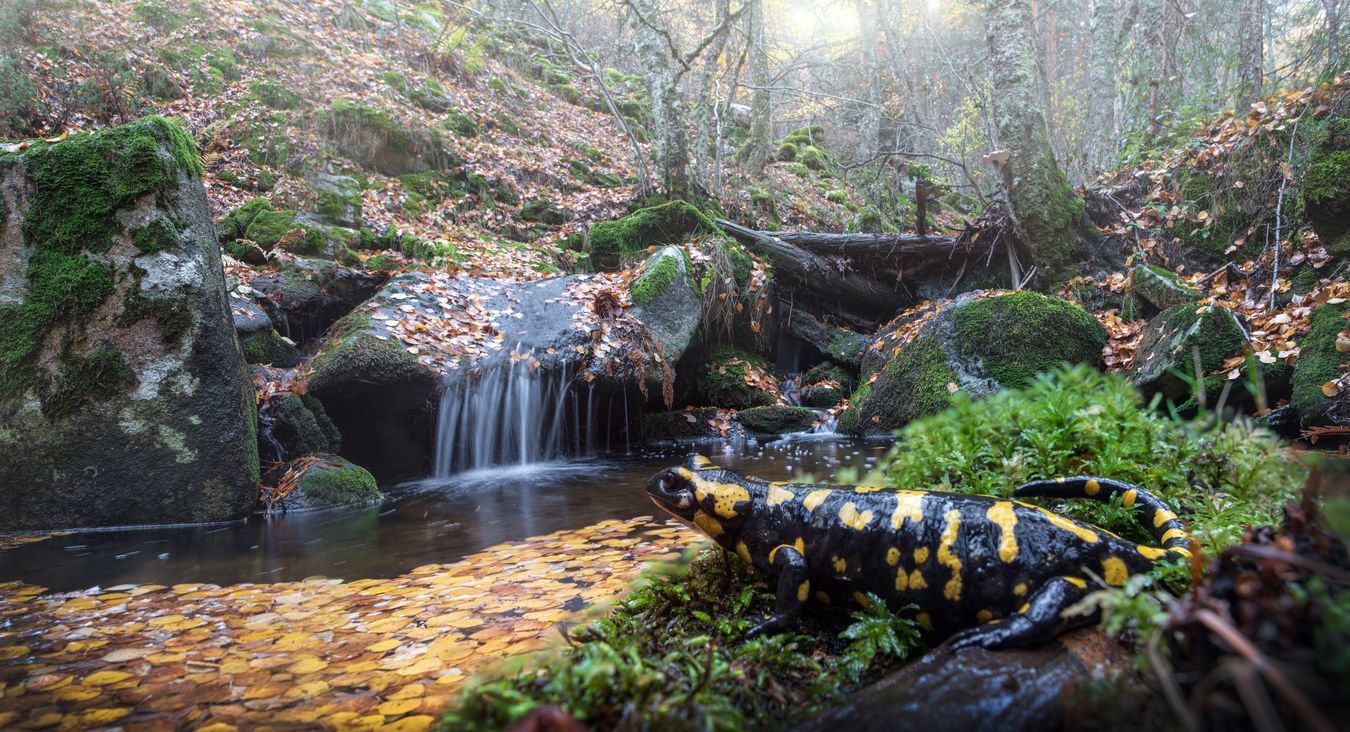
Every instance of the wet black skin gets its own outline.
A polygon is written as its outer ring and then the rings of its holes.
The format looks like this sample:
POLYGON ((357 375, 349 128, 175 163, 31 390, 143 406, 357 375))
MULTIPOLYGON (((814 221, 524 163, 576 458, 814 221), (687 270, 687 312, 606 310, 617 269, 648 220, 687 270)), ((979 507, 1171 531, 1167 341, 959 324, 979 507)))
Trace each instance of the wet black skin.
POLYGON ((956 633, 951 642, 955 646, 1018 647, 1039 644, 1070 626, 1062 611, 1102 584, 1121 585, 1132 575, 1147 572, 1156 562, 1188 556, 1189 535, 1171 510, 1141 488, 1103 478, 1084 477, 1032 482, 1017 489, 1016 497, 1048 496, 1109 501, 1116 494, 1136 510, 1140 521, 1163 544, 1161 549, 1126 541, 1111 533, 1019 501, 966 494, 767 482, 718 468, 701 456, 691 456, 683 465, 659 472, 648 481, 647 491, 657 505, 745 559, 777 588, 775 614, 751 631, 752 636, 791 628, 807 602, 856 603, 869 592, 896 609, 915 604, 919 621, 941 635, 956 633))

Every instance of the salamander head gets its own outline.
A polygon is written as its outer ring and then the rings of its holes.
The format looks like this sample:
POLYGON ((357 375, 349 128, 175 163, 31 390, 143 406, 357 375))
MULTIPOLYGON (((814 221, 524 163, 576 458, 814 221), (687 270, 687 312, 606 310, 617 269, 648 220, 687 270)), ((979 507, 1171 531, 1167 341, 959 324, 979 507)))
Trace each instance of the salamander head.
POLYGON ((739 530, 752 501, 751 495, 745 486, 731 481, 735 475, 712 465, 704 456, 692 455, 683 465, 662 470, 651 477, 647 483, 647 493, 657 505, 678 519, 691 525, 719 542, 726 540, 729 534, 739 530))

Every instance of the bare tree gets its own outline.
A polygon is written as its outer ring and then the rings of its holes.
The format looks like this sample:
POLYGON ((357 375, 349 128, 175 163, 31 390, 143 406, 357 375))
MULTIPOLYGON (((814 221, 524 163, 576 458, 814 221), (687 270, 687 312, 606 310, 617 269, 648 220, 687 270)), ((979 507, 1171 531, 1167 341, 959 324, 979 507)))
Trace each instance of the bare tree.
POLYGON ((1261 97, 1263 86, 1264 29, 1265 25, 1265 0, 1241 0, 1238 10, 1238 82, 1236 92, 1236 106, 1239 113, 1245 113, 1249 106, 1261 97))
POLYGON ((744 168, 754 176, 762 173, 770 158, 772 142, 771 105, 768 70, 768 53, 765 41, 765 30, 763 0, 750 0, 751 7, 748 19, 748 40, 750 57, 752 93, 751 98, 751 129, 744 156, 744 168))

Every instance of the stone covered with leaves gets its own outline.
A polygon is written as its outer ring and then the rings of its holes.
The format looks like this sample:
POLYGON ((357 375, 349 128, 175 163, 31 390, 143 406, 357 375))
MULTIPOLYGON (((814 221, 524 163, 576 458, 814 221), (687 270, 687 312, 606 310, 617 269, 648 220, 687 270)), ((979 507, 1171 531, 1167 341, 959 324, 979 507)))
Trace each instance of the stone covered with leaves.
POLYGON ((151 117, 104 132, 73 135, 55 144, 39 140, 19 151, 0 154, 0 191, 7 214, 0 230, 0 483, 9 509, 0 516, 2 529, 224 520, 242 516, 254 506, 258 477, 253 392, 235 336, 197 150, 186 130, 168 119, 151 117))
POLYGON ((1180 404, 1195 394, 1198 368, 1206 392, 1217 392, 1222 386, 1210 375, 1218 372, 1228 359, 1241 353, 1248 340, 1232 312, 1222 307, 1184 304, 1167 309, 1150 320, 1146 327, 1134 362, 1128 374, 1130 381, 1149 394, 1160 393, 1180 404))
POLYGON ((1107 340, 1106 330, 1080 306, 1059 298, 1031 292, 1019 292, 989 297, 965 296, 946 306, 921 326, 911 341, 901 346, 879 371, 876 379, 853 394, 851 407, 840 417, 840 430, 855 433, 894 429, 908 422, 944 409, 955 392, 962 390, 974 398, 982 398, 1002 388, 1021 388, 1029 385, 1037 374, 1052 370, 1064 363, 1096 363, 1107 340))
POLYGON ((768 368, 764 359, 750 352, 727 347, 718 347, 712 351, 705 366, 698 375, 697 382, 699 393, 707 403, 730 409, 747 409, 752 407, 774 405, 777 401, 776 397, 761 384, 754 383, 757 375, 766 373, 768 368))
POLYGON ((591 226, 588 234, 592 264, 599 270, 616 270, 624 260, 651 247, 678 243, 695 233, 720 233, 710 217, 686 201, 676 200, 642 209, 618 220, 598 222, 591 226))

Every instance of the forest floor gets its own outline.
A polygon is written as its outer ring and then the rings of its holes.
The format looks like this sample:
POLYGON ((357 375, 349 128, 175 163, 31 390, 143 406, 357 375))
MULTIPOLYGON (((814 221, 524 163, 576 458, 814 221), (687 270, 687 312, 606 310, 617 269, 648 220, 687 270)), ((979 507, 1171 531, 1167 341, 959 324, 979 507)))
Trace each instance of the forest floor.
POLYGON ((344 730, 422 730, 430 728, 470 674, 502 659, 558 644, 569 621, 619 596, 647 562, 672 560, 700 538, 689 529, 639 516, 492 546, 452 564, 422 566, 396 578, 349 581, 321 578, 266 584, 129 585, 50 595, 41 587, 14 582, 0 583, 0 697, 0 728, 75 730, 112 726, 141 730, 198 728, 216 731, 317 725, 344 730))

